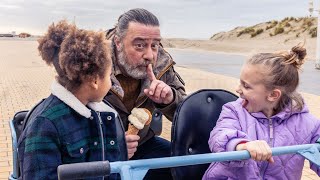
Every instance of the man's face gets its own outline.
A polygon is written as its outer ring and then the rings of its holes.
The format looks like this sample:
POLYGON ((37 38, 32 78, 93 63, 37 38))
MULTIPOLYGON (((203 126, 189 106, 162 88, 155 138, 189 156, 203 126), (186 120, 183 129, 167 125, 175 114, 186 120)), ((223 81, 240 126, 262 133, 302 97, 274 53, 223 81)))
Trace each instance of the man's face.
POLYGON ((154 64, 156 63, 159 45, 161 38, 160 34, 160 30, 158 26, 148 26, 138 23, 134 22, 130 22, 128 28, 127 32, 125 36, 121 41, 116 39, 115 41, 118 53, 118 62, 121 67, 121 70, 126 74, 134 78, 139 79, 143 79, 147 77, 146 69, 148 64, 154 64))

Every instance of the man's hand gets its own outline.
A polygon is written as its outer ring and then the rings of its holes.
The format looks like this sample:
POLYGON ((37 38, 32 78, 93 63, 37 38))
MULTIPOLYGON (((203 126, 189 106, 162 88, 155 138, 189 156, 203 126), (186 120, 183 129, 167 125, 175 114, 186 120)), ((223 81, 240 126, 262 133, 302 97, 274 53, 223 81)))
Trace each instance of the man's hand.
POLYGON ((126 132, 125 137, 127 146, 128 154, 128 159, 130 159, 134 154, 137 151, 138 141, 140 138, 138 135, 128 135, 126 132))
POLYGON ((153 72, 152 66, 150 63, 147 68, 147 73, 149 80, 150 78, 151 83, 149 87, 150 88, 144 89, 144 93, 153 101, 156 103, 161 104, 169 104, 174 100, 173 93, 173 92, 170 86, 167 85, 167 84, 160 80, 157 80, 153 72))
POLYGON ((254 141, 247 142, 243 144, 239 144, 236 146, 236 150, 238 151, 243 150, 248 150, 250 154, 252 159, 256 161, 267 161, 273 164, 274 160, 272 156, 272 152, 270 147, 267 143, 266 141, 260 140, 256 140, 254 141))

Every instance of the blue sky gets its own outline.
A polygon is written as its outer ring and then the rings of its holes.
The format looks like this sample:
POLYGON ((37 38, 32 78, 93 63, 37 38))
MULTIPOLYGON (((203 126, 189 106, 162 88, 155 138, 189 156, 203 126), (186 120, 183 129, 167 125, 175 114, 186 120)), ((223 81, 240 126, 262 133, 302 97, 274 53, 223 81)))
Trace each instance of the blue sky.
POLYGON ((144 8, 155 14, 160 20, 162 36, 166 38, 171 37, 197 39, 208 39, 215 33, 222 31, 227 31, 239 26, 247 26, 275 19, 279 20, 289 16, 300 17, 309 15, 308 8, 309 0, 209 0, 46 0, 0 0, 0 32, 5 33, 13 31, 20 32, 28 32, 32 34, 41 34, 45 32, 49 24, 65 18, 71 21, 75 18, 77 25, 82 28, 97 30, 106 29, 114 26, 119 15, 132 8, 144 8))

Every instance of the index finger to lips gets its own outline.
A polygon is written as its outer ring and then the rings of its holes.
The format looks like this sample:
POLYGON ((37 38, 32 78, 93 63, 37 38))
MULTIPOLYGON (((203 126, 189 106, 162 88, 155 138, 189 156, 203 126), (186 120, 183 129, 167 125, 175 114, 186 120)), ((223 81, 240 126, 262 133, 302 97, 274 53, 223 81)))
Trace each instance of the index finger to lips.
POLYGON ((152 64, 149 64, 147 67, 147 75, 150 81, 156 80, 156 78, 153 72, 152 64))

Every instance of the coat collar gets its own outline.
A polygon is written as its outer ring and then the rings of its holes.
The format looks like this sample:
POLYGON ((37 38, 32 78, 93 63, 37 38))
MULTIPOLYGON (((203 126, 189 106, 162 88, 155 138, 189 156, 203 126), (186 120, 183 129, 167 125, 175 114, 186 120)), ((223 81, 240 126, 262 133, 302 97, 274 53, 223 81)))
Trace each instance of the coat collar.
POLYGON ((66 104, 71 108, 81 115, 87 118, 91 117, 91 110, 87 107, 90 107, 92 110, 100 112, 111 112, 115 114, 115 116, 117 116, 117 112, 109 106, 103 102, 89 102, 86 106, 80 102, 78 98, 76 97, 68 90, 56 81, 54 81, 51 86, 51 93, 62 101, 66 104))

